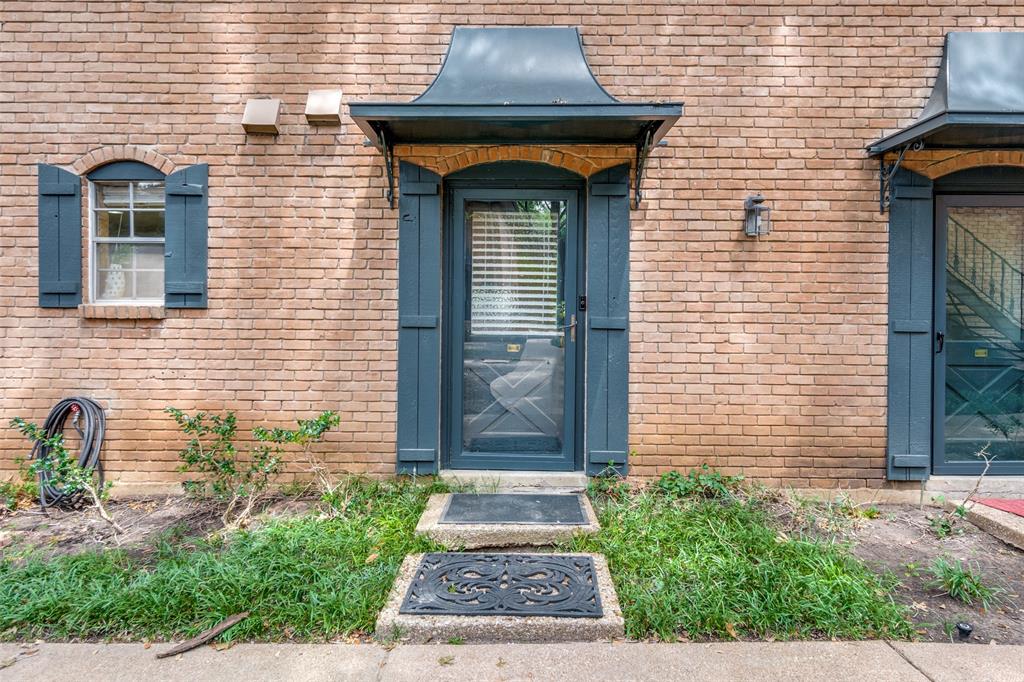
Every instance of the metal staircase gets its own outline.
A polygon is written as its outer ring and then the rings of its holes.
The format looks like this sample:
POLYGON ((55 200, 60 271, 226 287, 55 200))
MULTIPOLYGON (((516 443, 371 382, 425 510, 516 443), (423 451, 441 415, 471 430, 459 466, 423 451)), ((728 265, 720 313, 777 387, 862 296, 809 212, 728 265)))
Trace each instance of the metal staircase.
POLYGON ((1024 290, 1024 273, 955 219, 949 217, 948 254, 946 262, 947 280, 947 325, 960 325, 965 333, 956 335, 962 338, 976 338, 1004 348, 1016 350, 1024 349, 1021 330, 1024 325, 1024 302, 1021 297, 1024 290))

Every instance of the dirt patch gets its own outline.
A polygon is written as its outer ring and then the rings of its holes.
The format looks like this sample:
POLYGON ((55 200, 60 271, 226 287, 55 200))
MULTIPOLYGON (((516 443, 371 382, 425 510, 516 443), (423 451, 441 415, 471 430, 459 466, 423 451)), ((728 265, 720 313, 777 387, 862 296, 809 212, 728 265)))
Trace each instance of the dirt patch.
POLYGON ((909 607, 921 637, 924 641, 947 642, 956 638, 955 626, 956 622, 968 622, 975 628, 970 641, 979 643, 1024 644, 1024 552, 1002 542, 964 521, 959 522, 951 535, 944 538, 936 537, 929 527, 929 516, 939 513, 935 508, 920 509, 916 507, 879 505, 879 516, 873 519, 861 519, 844 535, 851 541, 854 554, 878 572, 889 571, 900 579, 897 598, 909 607), (970 606, 943 593, 941 589, 929 584, 934 578, 929 569, 940 556, 964 562, 981 575, 984 583, 1000 590, 996 603, 987 610, 978 605, 970 606))
MULTIPOLYGON (((139 558, 154 551, 159 539, 173 541, 207 534, 221 528, 220 509, 215 505, 198 502, 182 495, 153 498, 119 499, 108 504, 109 511, 126 532, 116 539, 111 527, 91 510, 75 511, 24 509, 0 518, 0 556, 13 559, 44 558, 93 550, 120 548, 139 558)), ((310 510, 312 502, 289 498, 269 499, 261 514, 276 517, 302 516, 310 510)), ((260 523, 260 517, 255 517, 253 523, 260 523)))

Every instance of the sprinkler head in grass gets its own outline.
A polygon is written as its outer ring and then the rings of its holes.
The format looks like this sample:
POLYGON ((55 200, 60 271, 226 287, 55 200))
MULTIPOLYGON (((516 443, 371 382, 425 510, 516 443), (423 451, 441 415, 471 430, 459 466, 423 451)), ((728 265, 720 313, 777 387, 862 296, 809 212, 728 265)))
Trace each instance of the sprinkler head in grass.
POLYGON ((973 631, 973 628, 971 624, 966 622, 959 622, 956 624, 956 628, 959 638, 962 640, 966 640, 970 638, 973 631))

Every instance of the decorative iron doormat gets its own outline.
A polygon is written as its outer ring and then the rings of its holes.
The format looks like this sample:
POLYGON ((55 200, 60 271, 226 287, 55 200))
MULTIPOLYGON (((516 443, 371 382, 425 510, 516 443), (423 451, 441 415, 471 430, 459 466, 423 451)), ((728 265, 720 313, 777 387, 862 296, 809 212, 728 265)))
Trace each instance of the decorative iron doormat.
POLYGON ((453 493, 439 523, 468 525, 477 524, 542 525, 585 525, 586 519, 578 494, 469 494, 453 493))
POLYGON ((599 618, 603 613, 592 557, 583 556, 536 554, 428 553, 422 559, 400 609, 401 614, 430 615, 498 615, 599 618))

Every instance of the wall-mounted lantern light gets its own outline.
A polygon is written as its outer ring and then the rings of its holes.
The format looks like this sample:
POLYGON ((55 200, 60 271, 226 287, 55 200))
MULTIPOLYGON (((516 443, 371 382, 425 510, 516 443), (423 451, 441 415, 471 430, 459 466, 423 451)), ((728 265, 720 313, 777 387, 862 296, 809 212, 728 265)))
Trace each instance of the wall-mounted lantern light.
POLYGON ((271 98, 248 99, 243 115, 242 126, 247 133, 268 134, 276 135, 278 131, 277 122, 280 106, 280 100, 271 98))
POLYGON ((770 233, 770 208, 764 204, 765 197, 759 193, 748 197, 744 201, 745 216, 744 221, 745 235, 755 237, 765 236, 770 233))

